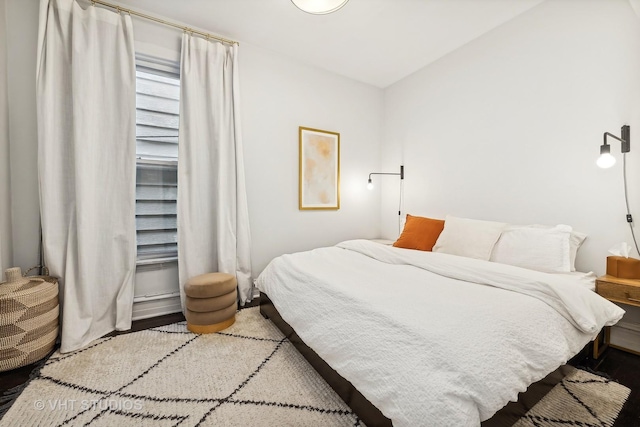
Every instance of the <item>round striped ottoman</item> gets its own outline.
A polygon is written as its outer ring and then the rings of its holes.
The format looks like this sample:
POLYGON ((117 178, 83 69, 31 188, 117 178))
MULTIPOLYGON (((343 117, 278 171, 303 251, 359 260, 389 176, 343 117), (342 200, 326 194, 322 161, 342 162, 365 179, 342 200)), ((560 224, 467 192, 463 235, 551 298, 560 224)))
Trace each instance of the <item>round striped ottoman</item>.
POLYGON ((232 325, 235 321, 235 315, 237 307, 237 299, 236 280, 234 276, 224 273, 207 273, 189 279, 185 285, 186 303, 186 314, 187 326, 190 331, 198 334, 213 333, 224 329, 232 325))

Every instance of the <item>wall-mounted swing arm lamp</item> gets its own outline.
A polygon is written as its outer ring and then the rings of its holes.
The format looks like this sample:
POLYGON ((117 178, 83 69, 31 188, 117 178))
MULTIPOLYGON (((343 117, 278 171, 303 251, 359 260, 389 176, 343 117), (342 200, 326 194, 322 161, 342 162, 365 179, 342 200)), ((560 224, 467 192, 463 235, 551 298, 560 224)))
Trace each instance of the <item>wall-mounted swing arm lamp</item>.
POLYGON ((372 175, 392 175, 400 177, 400 189, 398 211, 398 224, 399 234, 401 231, 402 218, 403 196, 403 192, 404 170, 404 166, 401 164, 399 173, 370 173, 369 175, 367 187, 369 190, 373 189, 372 175))
POLYGON ((600 148, 600 156, 596 162, 599 167, 604 168, 608 168, 614 165, 616 161, 610 152, 610 146, 607 142, 607 137, 610 137, 621 142, 621 151, 623 154, 623 178, 624 194, 627 213, 626 214, 626 220, 630 227, 630 229, 636 250, 640 253, 633 226, 633 219, 629 207, 627 186, 626 165, 626 153, 630 152, 630 125, 623 125, 621 129, 621 137, 618 137, 608 132, 605 132, 603 137, 604 141, 600 148))
POLYGON ((596 162, 599 167, 604 168, 608 168, 614 165, 616 161, 610 152, 610 146, 607 142, 607 137, 610 137, 621 142, 621 152, 626 153, 630 152, 630 126, 624 125, 621 129, 621 137, 618 137, 606 131, 603 136, 603 143, 600 147, 600 156, 596 162))
POLYGON ((400 173, 370 173, 369 175, 367 187, 369 190, 373 189, 372 175, 391 175, 400 176, 400 180, 404 180, 404 167, 402 164, 400 167, 400 173))

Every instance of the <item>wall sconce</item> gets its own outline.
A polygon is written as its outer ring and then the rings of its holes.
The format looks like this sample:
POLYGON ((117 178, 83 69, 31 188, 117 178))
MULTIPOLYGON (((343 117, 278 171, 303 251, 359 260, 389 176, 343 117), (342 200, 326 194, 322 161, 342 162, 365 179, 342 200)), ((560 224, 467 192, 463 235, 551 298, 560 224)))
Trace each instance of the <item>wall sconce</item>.
POLYGON ((618 137, 608 132, 605 132, 603 137, 604 141, 600 148, 600 156, 596 162, 599 167, 604 168, 608 168, 614 165, 616 161, 614 157, 610 154, 610 146, 607 142, 607 135, 621 142, 622 144, 621 148, 621 152, 624 153, 630 152, 630 126, 624 124, 621 129, 621 137, 618 137))
POLYGON ((317 15, 328 14, 336 11, 343 7, 349 0, 291 0, 294 5, 301 10, 308 13, 317 15))
POLYGON ((608 132, 605 132, 603 137, 604 141, 600 148, 600 152, 601 154, 596 163, 600 168, 608 168, 614 165, 617 162, 610 152, 610 146, 607 142, 607 137, 609 136, 621 142, 621 151, 623 154, 623 182, 625 202, 627 211, 626 216, 626 220, 629 225, 636 250, 640 255, 640 249, 637 242, 633 226, 633 218, 630 212, 628 198, 626 167, 626 153, 630 152, 630 125, 623 125, 621 129, 621 137, 618 137, 608 132))
POLYGON ((400 167, 400 173, 370 173, 369 175, 367 187, 370 191, 371 190, 375 187, 373 185, 371 176, 374 175, 393 175, 400 176, 400 180, 404 180, 404 167, 402 164, 400 167))
POLYGON ((398 211, 398 233, 401 233, 403 202, 403 192, 404 170, 404 166, 401 164, 399 173, 370 173, 369 175, 367 187, 371 191, 373 188, 372 175, 394 175, 400 177, 400 189, 398 211))

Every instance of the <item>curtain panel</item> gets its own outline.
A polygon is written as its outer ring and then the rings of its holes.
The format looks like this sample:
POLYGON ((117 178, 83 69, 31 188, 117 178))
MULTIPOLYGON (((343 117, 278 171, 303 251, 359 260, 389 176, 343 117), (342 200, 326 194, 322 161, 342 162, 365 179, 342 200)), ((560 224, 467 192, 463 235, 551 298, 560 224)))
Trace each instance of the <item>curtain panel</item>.
POLYGON ((238 282, 238 293, 241 304, 252 299, 253 286, 251 278, 250 235, 244 171, 242 141, 240 129, 240 117, 238 67, 238 47, 204 39, 185 33, 182 41, 181 64, 181 88, 178 175, 178 242, 180 291, 184 311, 184 284, 190 278, 200 274, 219 271, 235 275, 238 282))
POLYGON ((136 253, 135 216, 135 68, 132 17, 93 6, 83 8, 74 0, 41 0, 40 11, 37 70, 38 167, 45 261, 52 274, 61 278, 62 314, 61 352, 70 352, 81 348, 110 331, 130 329, 131 323, 136 253))

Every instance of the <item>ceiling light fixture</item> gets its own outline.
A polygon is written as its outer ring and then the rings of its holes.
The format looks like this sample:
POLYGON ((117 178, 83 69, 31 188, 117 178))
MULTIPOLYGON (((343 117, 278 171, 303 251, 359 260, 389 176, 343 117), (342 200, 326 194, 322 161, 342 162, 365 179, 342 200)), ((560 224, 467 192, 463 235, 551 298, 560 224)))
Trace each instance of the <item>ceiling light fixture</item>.
POLYGON ((318 15, 327 14, 334 12, 338 10, 344 6, 349 0, 291 0, 294 5, 301 10, 307 13, 318 15))

